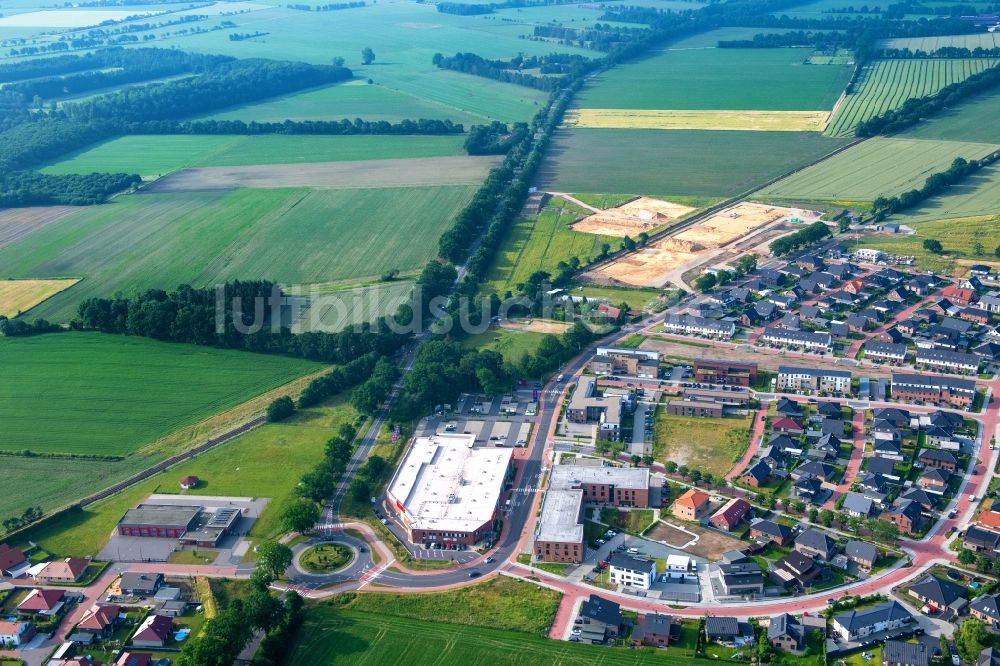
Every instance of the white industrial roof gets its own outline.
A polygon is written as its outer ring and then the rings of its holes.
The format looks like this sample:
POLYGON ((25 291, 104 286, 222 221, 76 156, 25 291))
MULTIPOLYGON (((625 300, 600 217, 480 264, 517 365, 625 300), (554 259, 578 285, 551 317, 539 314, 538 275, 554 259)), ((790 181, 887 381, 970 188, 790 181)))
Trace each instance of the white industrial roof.
POLYGON ((578 543, 583 541, 584 531, 583 525, 580 519, 583 494, 583 490, 558 490, 552 489, 546 493, 535 539, 541 541, 578 543))
POLYGON ((474 448, 475 435, 445 433, 416 438, 399 467, 388 489, 389 496, 401 505, 406 514, 412 528, 445 531, 473 531, 491 519, 502 492, 505 475, 513 452, 511 448, 474 448))

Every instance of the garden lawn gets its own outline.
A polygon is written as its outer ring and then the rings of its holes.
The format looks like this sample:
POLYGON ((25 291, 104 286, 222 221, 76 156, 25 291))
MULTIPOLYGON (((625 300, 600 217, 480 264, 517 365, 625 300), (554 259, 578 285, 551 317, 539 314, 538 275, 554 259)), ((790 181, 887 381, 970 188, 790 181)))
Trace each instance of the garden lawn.
POLYGON ((830 138, 813 132, 777 132, 686 130, 664 131, 633 129, 564 129, 555 132, 548 156, 539 171, 539 186, 547 190, 575 192, 639 193, 672 201, 679 195, 726 198, 749 190, 815 161, 845 144, 846 140, 830 138))
POLYGON ((466 625, 486 627, 508 631, 540 634, 547 631, 553 620, 561 596, 558 592, 504 576, 499 576, 475 585, 444 592, 435 592, 417 595, 385 593, 347 594, 333 598, 327 605, 349 611, 410 618, 418 620, 433 618, 466 625))
POLYGON ((217 192, 138 194, 117 198, 113 204, 89 207, 35 231, 30 235, 0 249, 0 261, 7 277, 61 277, 72 274, 85 280, 36 307, 34 314, 55 321, 71 320, 81 299, 154 288, 171 289, 182 283, 203 287, 234 279, 271 279, 287 285, 376 277, 389 270, 415 271, 436 254, 439 236, 476 190, 474 186, 458 186, 320 190, 298 188, 217 192))
POLYGON ((661 407, 657 411, 654 421, 654 457, 661 462, 673 461, 694 470, 707 471, 719 478, 729 472, 742 455, 748 445, 751 418, 708 418, 673 416, 667 414, 665 408, 661 407))
POLYGON ((113 139, 78 152, 43 169, 44 174, 88 174, 94 172, 114 172, 137 173, 146 178, 159 176, 182 168, 199 167, 350 161, 401 158, 450 156, 463 154, 463 135, 427 136, 420 135, 386 136, 349 135, 345 136, 307 135, 135 135, 113 139))
POLYGON ((265 425, 132 487, 114 496, 29 531, 23 538, 38 543, 48 551, 60 556, 79 556, 96 555, 105 544, 114 528, 126 510, 136 505, 151 493, 175 493, 180 491, 176 480, 188 475, 198 476, 201 481, 197 488, 187 491, 186 495, 205 495, 265 497, 270 500, 262 515, 253 525, 250 536, 257 539, 273 538, 281 532, 279 517, 283 506, 291 497, 300 477, 315 466, 323 457, 326 441, 335 435, 340 424, 355 420, 356 414, 344 397, 337 397, 321 406, 300 411, 282 423, 265 425))
POLYGON ((684 50, 666 50, 613 68, 595 76, 573 101, 576 108, 613 109, 775 110, 831 110, 851 75, 851 67, 842 65, 816 66, 803 64, 812 52, 811 48, 755 49, 734 49, 693 48, 684 50))
POLYGON ((69 332, 28 337, 0 338, 0 363, 6 380, 0 385, 0 420, 5 426, 0 448, 17 451, 28 449, 40 453, 89 454, 123 456, 179 428, 226 409, 322 367, 317 363, 281 356, 160 342, 145 338, 95 333, 69 332))
POLYGON ((561 666, 605 666, 659 664, 674 666, 696 666, 696 660, 653 649, 631 650, 551 640, 538 636, 483 627, 462 626, 424 619, 411 619, 369 612, 341 611, 326 607, 318 607, 310 610, 295 645, 290 650, 289 666, 313 666, 432 663, 438 666, 535 666, 539 664, 557 664, 561 666))

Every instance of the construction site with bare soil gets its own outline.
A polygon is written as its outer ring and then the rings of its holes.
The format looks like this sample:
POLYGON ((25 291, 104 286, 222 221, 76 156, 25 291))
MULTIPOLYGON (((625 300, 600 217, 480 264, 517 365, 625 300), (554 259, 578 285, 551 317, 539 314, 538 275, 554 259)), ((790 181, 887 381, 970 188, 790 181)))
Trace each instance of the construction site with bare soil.
POLYGON ((688 290, 684 275, 705 264, 725 263, 745 251, 765 252, 768 241, 793 229, 798 224, 814 222, 820 218, 820 212, 749 202, 741 202, 688 224, 677 224, 676 233, 670 232, 642 247, 614 258, 585 273, 585 279, 598 284, 633 287, 662 287, 671 283, 688 290))
POLYGON ((570 227, 572 231, 618 237, 634 237, 643 232, 650 234, 675 224, 697 209, 677 203, 646 197, 638 197, 615 207, 593 213, 574 223, 570 227))

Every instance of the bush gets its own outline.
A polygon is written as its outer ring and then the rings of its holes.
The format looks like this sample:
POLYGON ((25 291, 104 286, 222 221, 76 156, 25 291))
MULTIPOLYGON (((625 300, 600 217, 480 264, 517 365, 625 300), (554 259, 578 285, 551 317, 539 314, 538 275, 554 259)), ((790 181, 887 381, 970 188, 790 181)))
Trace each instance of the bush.
POLYGON ((267 421, 272 423, 282 421, 293 415, 295 411, 295 404, 289 396, 285 395, 274 400, 268 405, 266 417, 267 421))

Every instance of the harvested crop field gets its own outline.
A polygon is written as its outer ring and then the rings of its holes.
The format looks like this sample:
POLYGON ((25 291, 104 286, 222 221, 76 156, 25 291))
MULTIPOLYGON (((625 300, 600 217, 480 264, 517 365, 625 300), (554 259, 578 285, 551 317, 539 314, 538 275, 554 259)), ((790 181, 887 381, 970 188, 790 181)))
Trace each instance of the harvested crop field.
POLYGON ((822 111, 669 110, 598 109, 572 109, 567 112, 564 121, 565 127, 683 130, 773 131, 808 131, 821 132, 825 130, 830 113, 822 111))
POLYGON ((156 193, 210 191, 250 188, 262 189, 300 187, 347 189, 433 186, 438 185, 471 185, 480 184, 491 167, 500 162, 498 157, 472 156, 375 160, 347 162, 331 162, 285 165, 260 165, 229 167, 210 167, 187 169, 173 173, 155 182, 142 191, 156 193))
POLYGON ((685 205, 644 197, 640 197, 623 204, 588 216, 570 227, 573 231, 619 237, 632 236, 642 232, 649 232, 669 225, 697 209, 685 205))
POLYGON ((1000 48, 1000 33, 996 32, 979 33, 890 39, 880 42, 880 48, 909 49, 913 51, 922 50, 929 53, 938 49, 947 47, 966 48, 972 50, 979 48, 987 49, 1000 48))
POLYGON ((877 137, 863 142, 771 185, 759 192, 760 196, 790 200, 817 201, 870 201, 881 195, 892 196, 908 190, 921 187, 930 175, 947 169, 955 158, 975 159, 983 157, 999 148, 997 144, 877 137))
POLYGON ((20 208, 11 208, 0 210, 0 248, 10 244, 49 224, 57 221, 71 214, 80 210, 80 208, 68 206, 46 206, 42 207, 20 208))
POLYGON ((817 215, 807 211, 748 202, 742 202, 710 217, 676 234, 652 243, 596 269, 594 275, 612 280, 617 283, 636 286, 659 286, 667 281, 668 275, 692 266, 697 262, 711 257, 716 250, 760 229, 794 216, 807 219, 815 219, 817 215))
POLYGON ((36 305, 65 289, 70 287, 80 281, 74 277, 67 279, 34 279, 0 280, 0 316, 14 317, 29 310, 36 305))

